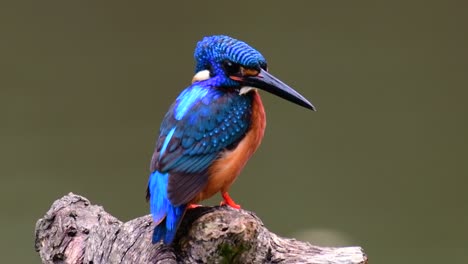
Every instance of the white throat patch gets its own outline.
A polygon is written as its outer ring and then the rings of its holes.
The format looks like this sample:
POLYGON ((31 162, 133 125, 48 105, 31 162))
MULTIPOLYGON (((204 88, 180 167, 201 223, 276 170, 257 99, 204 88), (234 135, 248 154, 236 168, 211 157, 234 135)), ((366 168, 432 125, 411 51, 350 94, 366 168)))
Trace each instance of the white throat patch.
POLYGON ((239 95, 243 95, 248 93, 249 92, 253 90, 256 90, 256 88, 247 86, 243 87, 242 87, 239 92, 239 95))

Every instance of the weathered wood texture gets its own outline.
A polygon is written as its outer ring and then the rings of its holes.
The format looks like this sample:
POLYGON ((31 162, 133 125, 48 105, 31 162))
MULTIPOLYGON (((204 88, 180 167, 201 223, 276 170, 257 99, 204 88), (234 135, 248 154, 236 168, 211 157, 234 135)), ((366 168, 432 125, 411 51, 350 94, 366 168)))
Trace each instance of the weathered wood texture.
POLYGON ((236 210, 225 206, 196 208, 188 211, 184 219, 173 246, 151 245, 151 238, 153 227, 152 218, 148 215, 123 223, 103 210, 101 206, 93 205, 85 198, 71 193, 54 202, 51 208, 42 219, 39 219, 36 225, 36 249, 39 253, 43 263, 87 263, 91 264, 110 263, 269 263, 287 263, 348 264, 367 263, 367 258, 361 247, 331 248, 314 246, 304 242, 280 237, 268 231, 259 218, 252 213, 244 210, 236 210))

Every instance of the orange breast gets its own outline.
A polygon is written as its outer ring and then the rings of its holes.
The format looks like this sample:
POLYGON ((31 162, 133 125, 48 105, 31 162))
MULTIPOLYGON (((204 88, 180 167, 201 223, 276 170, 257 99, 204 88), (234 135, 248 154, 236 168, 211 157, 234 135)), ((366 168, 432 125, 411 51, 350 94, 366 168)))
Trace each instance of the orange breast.
POLYGON ((196 203, 202 200, 209 198, 219 191, 226 192, 244 167, 250 158, 259 146, 263 138, 266 125, 266 118, 263 104, 258 92, 255 90, 250 92, 254 94, 253 96, 251 128, 236 148, 230 151, 226 151, 210 168, 209 175, 209 179, 207 185, 204 189, 191 203, 196 203))

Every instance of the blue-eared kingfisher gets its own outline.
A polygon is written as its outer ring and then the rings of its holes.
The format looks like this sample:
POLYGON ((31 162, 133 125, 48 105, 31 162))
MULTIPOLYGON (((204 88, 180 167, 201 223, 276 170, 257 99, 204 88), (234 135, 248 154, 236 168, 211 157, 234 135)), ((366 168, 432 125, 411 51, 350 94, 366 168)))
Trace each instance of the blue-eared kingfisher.
POLYGON ((191 85, 181 92, 166 114, 162 122, 154 153, 151 161, 149 181, 147 191, 147 199, 150 204, 150 210, 156 226, 153 233, 152 242, 157 243, 162 240, 164 244, 170 244, 174 239, 177 230, 186 210, 202 200, 207 199, 220 191, 226 205, 236 208, 241 208, 231 198, 228 193, 229 188, 260 144, 263 137, 266 124, 265 112, 258 89, 269 92, 308 109, 315 110, 314 106, 300 94, 268 72, 266 59, 259 52, 244 42, 222 35, 204 37, 197 45, 194 53, 196 68, 191 85))

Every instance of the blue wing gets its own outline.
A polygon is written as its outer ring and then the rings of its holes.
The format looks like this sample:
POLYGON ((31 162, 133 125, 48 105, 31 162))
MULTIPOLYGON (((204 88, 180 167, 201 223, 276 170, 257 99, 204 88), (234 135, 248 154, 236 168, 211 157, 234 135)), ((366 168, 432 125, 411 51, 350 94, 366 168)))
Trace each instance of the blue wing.
POLYGON ((190 202, 206 185, 208 178, 208 170, 211 165, 225 149, 232 149, 241 141, 250 126, 252 98, 249 94, 241 96, 235 91, 203 86, 195 83, 181 93, 166 115, 162 123, 158 140, 151 164, 151 171, 157 171, 170 174, 167 189, 168 198, 173 205, 178 205, 190 202))

